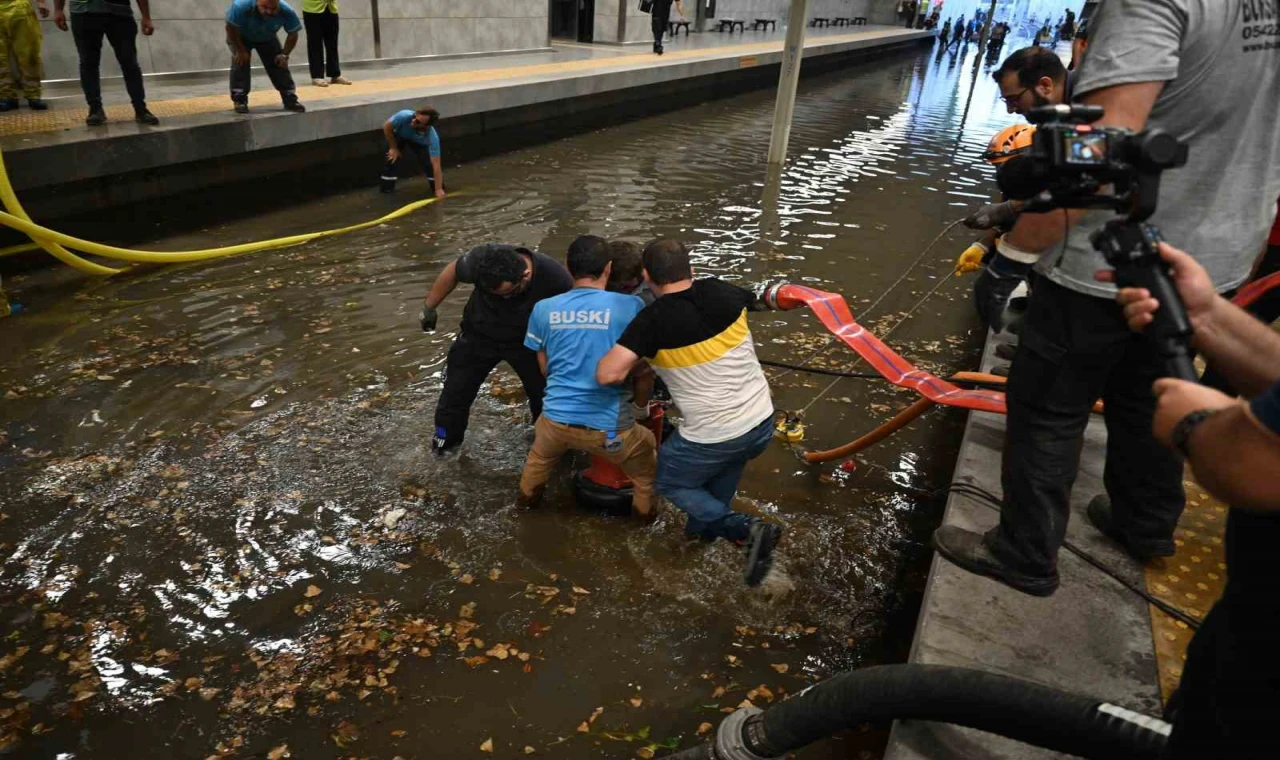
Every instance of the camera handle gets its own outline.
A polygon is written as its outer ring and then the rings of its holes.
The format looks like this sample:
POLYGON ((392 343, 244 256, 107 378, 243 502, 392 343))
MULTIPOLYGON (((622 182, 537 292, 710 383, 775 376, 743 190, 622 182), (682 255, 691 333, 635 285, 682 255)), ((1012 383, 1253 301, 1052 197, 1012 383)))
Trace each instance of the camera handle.
POLYGON ((1153 225, 1128 219, 1113 219, 1091 236, 1092 245, 1114 269, 1117 287, 1146 288, 1160 304, 1144 333, 1155 345, 1157 353, 1164 359, 1168 376, 1194 382, 1198 380, 1190 347, 1190 338, 1193 331, 1183 303, 1170 277, 1167 265, 1159 255, 1158 245, 1162 240, 1159 230, 1153 225))

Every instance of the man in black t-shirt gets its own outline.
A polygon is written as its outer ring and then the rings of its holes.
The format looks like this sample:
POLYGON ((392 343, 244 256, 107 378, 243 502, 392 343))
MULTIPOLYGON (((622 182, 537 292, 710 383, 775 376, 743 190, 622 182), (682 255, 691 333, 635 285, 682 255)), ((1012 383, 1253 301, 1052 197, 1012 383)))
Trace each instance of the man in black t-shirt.
POLYGON ((651 241, 643 255, 645 277, 659 297, 637 315, 597 367, 596 381, 605 385, 623 382, 637 363, 646 358, 666 385, 682 417, 678 432, 665 440, 659 454, 656 490, 688 515, 686 534, 709 541, 720 537, 747 546, 746 584, 759 585, 771 564, 773 551, 782 529, 732 509, 732 502, 747 462, 763 453, 772 439, 774 410, 767 382, 757 358, 746 314, 758 306, 754 293, 715 278, 694 280, 687 250, 676 240, 651 241))
POLYGON ((472 404, 484 380, 499 362, 506 361, 518 375, 526 393, 532 418, 536 421, 541 412, 545 381, 535 353, 522 345, 530 315, 536 302, 571 290, 574 284, 565 267, 553 259, 523 247, 500 244, 486 244, 471 250, 443 270, 428 293, 419 320, 424 332, 434 331, 438 320, 437 306, 462 282, 476 285, 463 311, 460 333, 449 351, 444 374, 444 387, 436 405, 433 450, 439 455, 463 442, 472 404))

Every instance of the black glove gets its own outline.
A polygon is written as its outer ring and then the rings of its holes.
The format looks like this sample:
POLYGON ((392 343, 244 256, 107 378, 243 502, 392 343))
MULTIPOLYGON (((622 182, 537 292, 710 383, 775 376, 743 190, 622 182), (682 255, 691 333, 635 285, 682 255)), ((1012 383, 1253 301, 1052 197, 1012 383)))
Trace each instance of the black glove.
POLYGON ((435 330, 438 322, 438 313, 436 308, 424 306, 420 314, 420 324, 424 332, 431 332, 435 330))
POLYGON ((1014 207, 1012 200, 1000 203, 984 205, 963 221, 964 225, 974 230, 987 230, 997 227, 1006 227, 1011 225, 1017 220, 1018 212, 1014 207))

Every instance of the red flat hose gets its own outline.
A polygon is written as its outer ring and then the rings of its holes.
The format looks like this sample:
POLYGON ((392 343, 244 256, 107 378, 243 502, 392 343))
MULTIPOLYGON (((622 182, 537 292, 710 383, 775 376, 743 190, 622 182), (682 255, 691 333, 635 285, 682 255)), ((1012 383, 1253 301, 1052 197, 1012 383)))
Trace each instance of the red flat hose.
POLYGON ((915 367, 854 320, 851 311, 841 295, 789 283, 771 288, 765 298, 771 305, 783 311, 808 306, 828 330, 852 349, 888 381, 895 385, 913 390, 936 404, 1001 414, 1006 414, 1004 394, 995 391, 962 389, 951 383, 915 367))
POLYGON ((1276 272, 1247 284, 1241 288, 1231 300, 1234 305, 1245 308, 1255 302, 1267 292, 1273 288, 1280 286, 1280 272, 1276 272))

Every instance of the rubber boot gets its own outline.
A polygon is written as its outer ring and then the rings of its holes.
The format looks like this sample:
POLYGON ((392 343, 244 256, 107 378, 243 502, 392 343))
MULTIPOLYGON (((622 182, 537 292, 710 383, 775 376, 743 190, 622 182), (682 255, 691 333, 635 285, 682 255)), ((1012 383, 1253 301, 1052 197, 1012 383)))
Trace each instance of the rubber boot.
POLYGON ((19 101, 15 98, 5 98, 0 100, 0 112, 5 112, 18 109, 19 107, 19 101))
POLYGON ((385 194, 395 193, 397 178, 384 175, 380 179, 380 191, 385 194))

